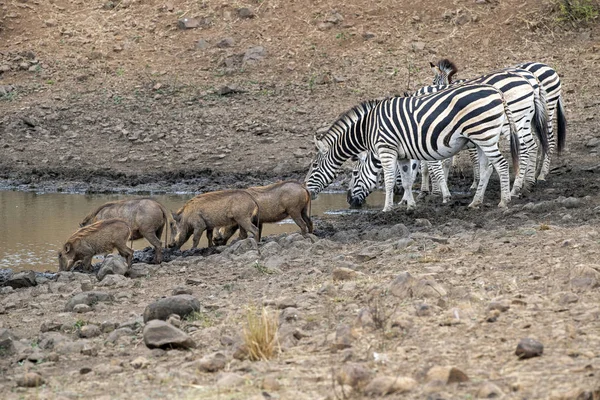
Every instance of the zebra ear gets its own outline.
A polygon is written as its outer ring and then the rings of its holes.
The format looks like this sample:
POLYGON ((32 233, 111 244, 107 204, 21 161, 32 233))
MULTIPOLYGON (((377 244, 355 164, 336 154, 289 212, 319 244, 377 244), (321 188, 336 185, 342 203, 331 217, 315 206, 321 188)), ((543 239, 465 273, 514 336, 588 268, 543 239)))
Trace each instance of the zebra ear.
POLYGON ((435 68, 435 64, 434 64, 431 62, 429 63, 431 68, 435 68))
POLYGON ((327 146, 321 141, 315 138, 315 144, 317 148, 320 153, 325 153, 329 150, 327 146))

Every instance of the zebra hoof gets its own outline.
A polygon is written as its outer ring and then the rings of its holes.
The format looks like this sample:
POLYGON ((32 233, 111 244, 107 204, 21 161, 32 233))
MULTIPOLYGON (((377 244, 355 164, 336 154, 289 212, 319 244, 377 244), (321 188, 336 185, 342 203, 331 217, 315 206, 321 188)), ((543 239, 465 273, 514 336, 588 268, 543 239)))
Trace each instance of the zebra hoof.
POLYGON ((450 197, 446 197, 448 198, 443 198, 442 200, 442 204, 446 204, 449 203, 450 199, 450 197))
POLYGON ((541 174, 537 177, 537 181, 545 181, 545 175, 541 174))
POLYGON ((478 201, 478 202, 473 201, 473 202, 468 205, 468 208, 474 209, 478 209, 479 207, 482 203, 478 201))
POLYGON ((384 207, 382 211, 383 212, 388 212, 392 211, 392 207, 384 207))
POLYGON ((519 190, 519 192, 515 191, 516 192, 511 192, 511 197, 514 198, 520 198, 521 194, 519 190))
POLYGON ((501 201, 498 205, 498 208, 505 209, 509 208, 508 207, 506 202, 505 201, 501 201))
POLYGON ((417 199, 424 199, 428 194, 428 192, 422 192, 417 195, 417 199))

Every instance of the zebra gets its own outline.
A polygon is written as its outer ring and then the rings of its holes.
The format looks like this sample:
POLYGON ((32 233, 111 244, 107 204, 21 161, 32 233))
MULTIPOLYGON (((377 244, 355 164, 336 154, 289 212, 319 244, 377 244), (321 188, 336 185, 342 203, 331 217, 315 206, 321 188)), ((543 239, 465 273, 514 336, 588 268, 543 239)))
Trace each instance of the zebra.
MULTIPOLYGON (((538 62, 526 62, 515 65, 509 69, 519 69, 527 71, 535 76, 546 95, 546 103, 548 111, 548 151, 542 154, 541 168, 536 180, 544 181, 550 170, 551 157, 555 150, 559 156, 564 150, 566 143, 566 120, 563 97, 562 97, 560 77, 553 68, 545 64, 538 62), (554 138, 554 115, 556 115, 557 124, 556 141, 554 138)), ((454 63, 447 59, 442 59, 435 65, 430 62, 434 75, 433 80, 434 84, 448 84, 452 83, 452 77, 458 70, 454 63)))
MULTIPOLYGON (((537 152, 537 147, 531 133, 531 122, 533 122, 535 131, 538 136, 544 153, 547 147, 546 143, 548 127, 544 93, 540 90, 535 77, 527 71, 506 71, 493 73, 483 77, 460 83, 464 84, 479 83, 491 84, 503 92, 513 116, 519 128, 519 133, 521 150, 526 157, 521 158, 521 165, 511 192, 512 196, 518 196, 526 178, 535 175, 535 160, 537 152)), ((374 176, 380 163, 373 163, 374 157, 370 156, 363 162, 357 162, 353 172, 354 177, 349 188, 348 201, 353 206, 360 206, 375 186, 374 176)), ((441 192, 444 204, 449 200, 450 194, 446 182, 446 175, 441 161, 426 161, 421 164, 422 180, 420 197, 429 191, 428 177, 430 171, 441 192)), ((448 85, 425 86, 416 92, 412 96, 420 96, 448 88, 448 85)), ((474 189, 479 181, 478 168, 474 168, 474 189)), ((452 76, 453 72, 444 70, 448 76, 452 76)), ((473 145, 469 144, 473 149, 477 151, 473 145)))
MULTIPOLYGON (((517 171, 519 164, 519 150, 517 130, 502 93, 492 85, 474 84, 462 84, 428 95, 413 97, 395 97, 383 100, 367 101, 355 106, 336 120, 326 132, 315 137, 315 144, 318 150, 305 177, 306 186, 313 197, 331 183, 344 162, 352 156, 366 150, 375 153, 380 160, 384 175, 386 198, 383 211, 391 211, 393 203, 393 189, 396 178, 396 170, 399 165, 403 187, 407 196, 407 208, 412 209, 415 205, 409 185, 409 160, 440 160, 452 156, 462 149, 469 140, 477 147, 482 165, 487 166, 488 160, 500 176, 501 188, 501 200, 498 207, 506 207, 510 200, 510 186, 507 163, 497 147, 505 120, 509 121, 513 167, 517 171)), ((482 167, 481 179, 470 207, 477 207, 482 201, 491 170, 482 167)))

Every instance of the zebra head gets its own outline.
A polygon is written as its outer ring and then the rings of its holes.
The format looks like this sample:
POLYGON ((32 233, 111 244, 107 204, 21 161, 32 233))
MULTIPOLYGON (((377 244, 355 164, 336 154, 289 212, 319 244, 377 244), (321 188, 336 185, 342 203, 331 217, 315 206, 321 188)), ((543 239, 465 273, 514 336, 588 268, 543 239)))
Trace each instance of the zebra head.
POLYGON ((329 147, 322 141, 315 138, 315 143, 317 150, 316 154, 312 161, 306 176, 305 179, 306 187, 310 194, 313 201, 321 191, 333 180, 336 171, 332 169, 328 161, 329 147))
POLYGON ((377 183, 377 180, 381 166, 378 159, 374 156, 372 152, 362 152, 352 158, 356 162, 353 169, 347 193, 347 201, 351 208, 359 208, 363 205, 366 198, 375 188, 377 183))
POLYGON ((430 66, 433 72, 434 76, 433 81, 433 85, 447 85, 452 83, 452 77, 458 70, 454 63, 447 59, 443 59, 434 64, 430 62, 430 66))

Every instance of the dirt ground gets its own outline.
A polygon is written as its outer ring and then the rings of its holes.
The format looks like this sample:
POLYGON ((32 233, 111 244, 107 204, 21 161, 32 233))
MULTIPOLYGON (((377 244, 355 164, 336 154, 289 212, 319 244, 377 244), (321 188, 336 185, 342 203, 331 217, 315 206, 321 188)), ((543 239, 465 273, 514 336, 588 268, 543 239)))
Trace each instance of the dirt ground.
POLYGON ((460 68, 459 79, 525 61, 543 61, 556 68, 562 79, 567 112, 567 151, 553 162, 552 174, 504 211, 497 209, 498 181, 493 177, 482 209, 468 210, 469 171, 455 173, 450 180, 454 200, 443 207, 436 197, 420 201, 416 211, 371 212, 318 218, 314 237, 272 236, 255 248, 251 241, 223 248, 219 254, 179 258, 160 267, 135 263, 136 277, 98 282, 94 276, 63 272, 56 281, 40 282, 35 287, 0 291, 0 348, 0 392, 3 398, 90 398, 315 399, 360 398, 390 392, 389 398, 458 399, 498 397, 520 399, 600 399, 600 262, 600 176, 597 82, 590 78, 600 57, 597 22, 575 25, 556 22, 560 15, 554 2, 528 0, 407 2, 258 1, 240 2, 187 1, 0 1, 0 187, 33 190, 200 190, 245 186, 304 175, 313 152, 312 135, 358 101, 413 89, 430 82, 429 61, 450 56, 460 68), (149 303, 183 289, 199 300, 203 311, 182 320, 180 326, 198 345, 192 350, 150 350, 144 345, 142 312, 149 303), (238 352, 248 308, 265 306, 278 316, 280 351, 271 361, 251 362, 238 352), (64 310, 70 298, 90 290, 108 292, 113 298, 81 314, 64 310), (545 345, 542 356, 521 360, 514 353, 522 338, 532 338, 545 345), (20 377, 34 370, 46 383, 32 388, 19 387, 20 377), (206 359, 226 360, 213 372, 206 372, 206 359), (185 18, 197 28, 181 29, 177 20, 185 18))

